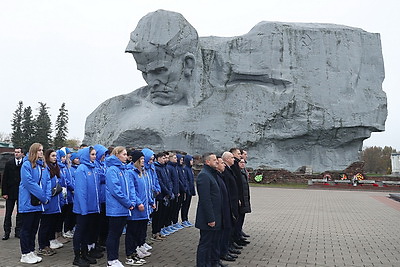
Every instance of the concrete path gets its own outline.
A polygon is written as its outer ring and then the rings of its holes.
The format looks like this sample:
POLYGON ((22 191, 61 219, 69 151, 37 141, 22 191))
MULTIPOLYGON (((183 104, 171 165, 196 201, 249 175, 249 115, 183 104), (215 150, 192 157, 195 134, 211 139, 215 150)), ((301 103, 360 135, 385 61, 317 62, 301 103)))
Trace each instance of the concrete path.
MULTIPOLYGON (((400 266, 400 202, 388 198, 389 192, 346 191, 326 190, 264 188, 260 187, 251 187, 252 213, 246 216, 244 231, 251 235, 251 244, 244 248, 236 262, 227 263, 231 266, 249 267, 262 266, 394 266, 400 266)), ((153 254, 147 259, 148 263, 143 266, 181 266, 186 267, 195 266, 195 255, 200 231, 192 227, 181 230, 169 236, 167 240, 153 244, 153 254)), ((20 255, 19 240, 13 237, 6 241, 0 240, 0 266, 30 266, 19 263, 20 255)), ((71 242, 66 244, 64 248, 58 249, 56 255, 44 258, 42 262, 34 266, 72 266, 73 254, 71 242)), ((190 213, 190 219, 194 222, 195 207, 198 199, 194 197, 190 213)), ((124 261, 124 237, 121 237, 120 260, 124 261)), ((107 266, 104 258, 99 260, 97 265, 90 266, 107 266)), ((0 208, 0 220, 2 225, 4 216, 4 208, 0 208)), ((3 236, 3 228, 0 232, 3 236)))

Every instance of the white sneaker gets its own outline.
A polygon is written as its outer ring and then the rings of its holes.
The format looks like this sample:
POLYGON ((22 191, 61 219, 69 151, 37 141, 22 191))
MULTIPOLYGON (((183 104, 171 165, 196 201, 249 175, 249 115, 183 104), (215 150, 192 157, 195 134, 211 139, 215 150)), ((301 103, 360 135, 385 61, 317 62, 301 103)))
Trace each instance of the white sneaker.
POLYGON ((150 244, 144 243, 142 247, 143 247, 147 250, 151 250, 152 248, 152 246, 148 245, 150 244))
POLYGON ((33 251, 31 252, 30 253, 32 258, 36 259, 38 261, 36 262, 41 262, 42 261, 42 257, 41 257, 36 254, 37 253, 33 251))
POLYGON ((112 267, 124 267, 124 265, 117 259, 118 260, 109 261, 107 262, 107 266, 112 267))
POLYGON ((72 231, 68 230, 70 231, 68 231, 62 235, 65 237, 66 238, 72 239, 73 238, 73 234, 72 231))
POLYGON ((23 263, 33 264, 38 263, 37 259, 33 258, 31 255, 31 253, 26 253, 28 254, 22 254, 21 257, 20 262, 23 263))
POLYGON ((53 249, 57 249, 63 247, 63 244, 59 242, 55 239, 54 240, 50 240, 50 248, 53 249))
POLYGON ((146 250, 145 249, 141 247, 137 247, 136 252, 137 252, 137 256, 140 258, 144 258, 149 256, 152 254, 146 250))

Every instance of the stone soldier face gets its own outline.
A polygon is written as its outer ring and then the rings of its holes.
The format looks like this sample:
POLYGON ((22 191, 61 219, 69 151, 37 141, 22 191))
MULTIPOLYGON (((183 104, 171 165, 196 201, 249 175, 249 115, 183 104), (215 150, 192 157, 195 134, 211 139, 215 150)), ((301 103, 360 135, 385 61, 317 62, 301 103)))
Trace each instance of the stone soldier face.
POLYGON ((159 49, 157 53, 133 53, 136 61, 138 69, 142 72, 143 77, 150 88, 149 93, 150 100, 152 103, 164 106, 175 104, 187 104, 187 99, 186 95, 188 90, 189 82, 191 78, 187 71, 185 73, 185 56, 181 56, 173 57, 165 53, 163 50, 159 49))

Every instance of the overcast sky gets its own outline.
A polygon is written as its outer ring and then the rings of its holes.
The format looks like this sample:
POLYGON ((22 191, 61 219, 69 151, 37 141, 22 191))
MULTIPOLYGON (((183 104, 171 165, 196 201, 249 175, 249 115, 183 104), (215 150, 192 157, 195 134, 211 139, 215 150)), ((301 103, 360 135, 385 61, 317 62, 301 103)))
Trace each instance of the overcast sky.
POLYGON ((25 107, 30 105, 36 115, 39 101, 49 105, 53 126, 61 105, 64 101, 69 112, 69 138, 83 139, 85 119, 97 106, 110 97, 131 92, 145 84, 131 54, 124 53, 130 34, 135 28, 139 19, 148 13, 160 9, 164 9, 179 12, 196 28, 200 36, 233 36, 245 34, 260 21, 328 23, 340 24, 360 28, 367 31, 381 34, 386 77, 383 86, 388 98, 388 115, 385 132, 375 133, 364 142, 364 146, 391 146, 400 151, 400 107, 398 103, 400 95, 398 87, 400 83, 400 39, 399 34, 400 16, 400 0, 337 0, 333 1, 315 0, 232 0, 180 1, 154 0, 150 1, 122 0, 67 0, 0 0, 0 13, 0 133, 11 133, 12 114, 15 110, 19 101, 23 101, 25 107))

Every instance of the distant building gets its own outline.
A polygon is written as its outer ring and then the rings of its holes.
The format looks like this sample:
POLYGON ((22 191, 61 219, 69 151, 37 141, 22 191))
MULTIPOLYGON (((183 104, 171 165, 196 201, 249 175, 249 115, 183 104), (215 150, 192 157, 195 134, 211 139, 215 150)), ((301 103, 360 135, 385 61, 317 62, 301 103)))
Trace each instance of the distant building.
POLYGON ((12 143, 0 142, 0 153, 5 152, 14 152, 14 148, 12 143))
POLYGON ((396 174, 399 175, 400 173, 400 153, 392 153, 391 156, 392 173, 392 174, 396 174))

